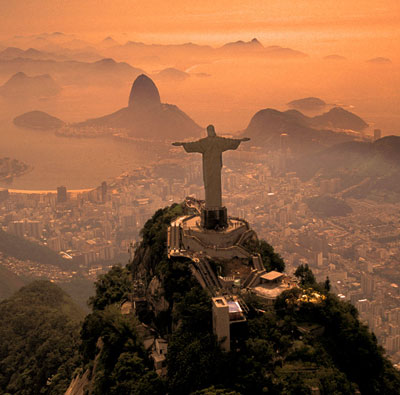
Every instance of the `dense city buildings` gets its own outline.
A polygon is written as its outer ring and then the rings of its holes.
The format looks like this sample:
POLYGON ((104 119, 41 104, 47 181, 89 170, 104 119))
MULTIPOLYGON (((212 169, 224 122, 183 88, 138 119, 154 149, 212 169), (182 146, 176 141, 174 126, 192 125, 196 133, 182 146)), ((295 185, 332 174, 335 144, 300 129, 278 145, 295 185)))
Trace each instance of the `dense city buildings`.
MULTIPOLYGON (((291 275, 299 264, 308 263, 319 281, 329 280, 333 292, 356 306, 363 321, 367 323, 395 362, 400 363, 400 297, 398 269, 400 253, 400 215, 399 204, 367 199, 346 198, 345 202, 352 209, 344 215, 318 215, 310 209, 309 199, 320 196, 341 198, 342 185, 339 178, 325 179, 313 178, 303 183, 294 172, 286 172, 286 152, 263 153, 254 148, 248 151, 238 150, 233 157, 226 153, 222 174, 223 201, 232 217, 245 218, 260 237, 268 241, 285 260, 287 273, 291 275)), ((93 279, 115 261, 125 262, 139 239, 139 232, 149 217, 158 209, 192 196, 204 199, 204 194, 200 156, 184 157, 180 148, 171 148, 172 160, 126 172, 113 180, 109 180, 93 190, 69 192, 60 188, 53 193, 1 193, 0 220, 3 230, 19 237, 24 237, 46 246, 61 255, 67 263, 71 262, 71 270, 3 257, 1 263, 17 274, 39 274, 55 281, 65 281, 78 270, 93 279)))

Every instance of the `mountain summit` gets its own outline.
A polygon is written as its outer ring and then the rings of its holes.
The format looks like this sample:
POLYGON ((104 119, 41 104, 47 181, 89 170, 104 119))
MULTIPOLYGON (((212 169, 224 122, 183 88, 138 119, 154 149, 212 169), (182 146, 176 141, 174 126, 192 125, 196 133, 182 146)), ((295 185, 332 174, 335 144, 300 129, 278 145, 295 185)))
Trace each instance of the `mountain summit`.
POLYGON ((202 129, 188 116, 176 106, 161 102, 159 91, 154 83, 148 76, 142 74, 137 77, 132 86, 127 107, 121 109, 111 114, 98 118, 88 120, 77 125, 78 126, 87 126, 102 127, 120 129, 125 129, 131 137, 162 140, 175 139, 179 139, 191 137, 198 137, 202 129))
POLYGON ((302 153, 314 151, 322 149, 332 145, 354 140, 357 135, 345 133, 345 130, 361 131, 368 126, 360 117, 337 106, 329 111, 320 115, 313 117, 309 117, 296 110, 290 110, 283 112, 269 108, 258 111, 252 118, 247 128, 243 133, 243 136, 249 136, 254 144, 266 147, 273 150, 279 148, 281 143, 280 139, 281 133, 288 134, 288 145, 293 153, 302 153))
POLYGON ((146 107, 144 108, 153 107, 157 107, 161 105, 161 101, 160 96, 158 89, 154 83, 150 78, 143 74, 142 74, 137 77, 132 86, 129 98, 128 106, 132 108, 135 107, 146 107))

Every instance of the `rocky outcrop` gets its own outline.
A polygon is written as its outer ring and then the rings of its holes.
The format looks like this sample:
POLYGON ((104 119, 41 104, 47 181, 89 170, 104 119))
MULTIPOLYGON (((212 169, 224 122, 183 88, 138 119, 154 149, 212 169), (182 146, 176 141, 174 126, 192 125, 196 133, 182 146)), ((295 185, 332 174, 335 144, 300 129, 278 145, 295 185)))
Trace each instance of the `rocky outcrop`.
POLYGON ((176 106, 171 104, 161 103, 160 95, 156 86, 150 78, 142 74, 134 82, 132 86, 129 98, 128 107, 123 108, 113 113, 99 118, 91 119, 76 125, 78 126, 97 126, 127 130, 131 137, 162 140, 175 139, 184 139, 190 137, 199 137, 202 128, 198 125, 187 115, 176 106))
POLYGON ((132 86, 128 102, 128 106, 133 109, 155 109, 161 105, 161 101, 159 92, 155 84, 150 78, 143 74, 137 77, 132 86))

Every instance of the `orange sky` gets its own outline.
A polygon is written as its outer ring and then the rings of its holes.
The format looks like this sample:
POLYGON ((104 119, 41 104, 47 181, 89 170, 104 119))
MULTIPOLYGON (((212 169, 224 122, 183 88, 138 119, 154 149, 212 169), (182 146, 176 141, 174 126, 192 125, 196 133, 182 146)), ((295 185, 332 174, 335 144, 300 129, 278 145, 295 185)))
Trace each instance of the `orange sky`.
POLYGON ((223 34, 259 33, 282 29, 305 28, 317 31, 329 29, 349 30, 366 29, 380 34, 384 31, 398 30, 400 18, 400 1, 396 0, 255 0, 248 1, 226 0, 176 0, 162 1, 150 0, 144 1, 120 0, 0 0, 0 35, 39 33, 46 31, 61 31, 73 33, 94 33, 100 35, 104 32, 110 32, 134 34, 160 34, 167 38, 170 33, 175 38, 195 37, 203 34, 213 42, 213 33, 217 39, 223 34))

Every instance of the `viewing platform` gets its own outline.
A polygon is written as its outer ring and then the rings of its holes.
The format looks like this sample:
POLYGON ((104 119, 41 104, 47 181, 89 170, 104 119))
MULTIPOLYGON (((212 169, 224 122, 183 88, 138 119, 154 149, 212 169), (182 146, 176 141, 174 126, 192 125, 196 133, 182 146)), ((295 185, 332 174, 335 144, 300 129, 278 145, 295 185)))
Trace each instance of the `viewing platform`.
POLYGON ((173 221, 168 229, 168 256, 179 256, 186 255, 190 256, 194 253, 199 253, 217 259, 232 259, 236 257, 241 258, 250 258, 251 256, 247 250, 242 246, 244 242, 256 236, 254 232, 245 220, 237 218, 228 218, 228 226, 219 230, 214 230, 206 229, 201 226, 201 219, 200 215, 190 215, 180 217, 173 221))

